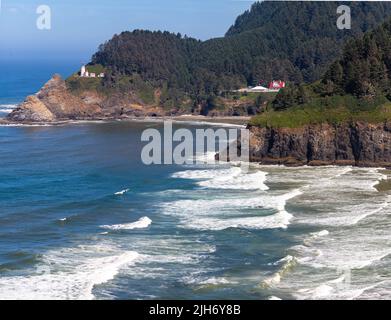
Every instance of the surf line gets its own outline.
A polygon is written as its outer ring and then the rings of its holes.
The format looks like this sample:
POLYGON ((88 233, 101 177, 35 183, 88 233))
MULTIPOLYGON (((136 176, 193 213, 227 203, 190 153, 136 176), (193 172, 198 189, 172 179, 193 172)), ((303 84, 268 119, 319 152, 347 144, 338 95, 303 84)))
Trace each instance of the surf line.
POLYGON ((152 307, 150 307, 149 314, 152 315, 168 315, 175 316, 179 319, 182 315, 184 310, 184 307, 168 307, 170 306, 165 307, 158 304, 156 306, 152 307))

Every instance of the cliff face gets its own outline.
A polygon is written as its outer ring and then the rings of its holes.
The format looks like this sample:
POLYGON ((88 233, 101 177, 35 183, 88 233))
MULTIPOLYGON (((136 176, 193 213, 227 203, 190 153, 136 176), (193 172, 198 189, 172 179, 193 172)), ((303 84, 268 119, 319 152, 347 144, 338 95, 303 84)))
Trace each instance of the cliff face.
POLYGON ((147 116, 160 115, 163 113, 161 109, 138 104, 131 96, 124 94, 105 96, 95 91, 85 91, 78 95, 73 94, 67 87, 66 82, 59 76, 55 74, 42 88, 37 94, 30 96, 11 113, 7 116, 7 120, 13 122, 49 122, 67 120, 87 120, 117 118, 124 116, 147 116))
MULTIPOLYGON (((55 74, 42 88, 37 94, 30 96, 11 113, 5 118, 9 122, 27 123, 36 122, 51 122, 69 120, 87 120, 110 119, 117 119, 129 117, 134 117, 177 116, 188 112, 184 110, 174 108, 168 110, 158 105, 150 104, 145 104, 134 92, 126 92, 120 91, 105 95, 95 90, 86 90, 76 93, 72 92, 67 86, 67 83, 59 76, 55 74)), ((226 100, 226 107, 222 109, 209 111, 205 115, 202 106, 195 107, 192 113, 197 115, 220 116, 226 116, 253 115, 258 109, 247 102, 226 100)))
POLYGON ((276 129, 268 128, 250 127, 250 161, 265 164, 304 165, 344 165, 367 166, 391 166, 391 124, 389 123, 375 125, 362 123, 346 124, 334 125, 326 124, 307 126, 300 128, 286 128, 276 129))
POLYGON ((78 119, 97 116, 100 115, 102 111, 98 101, 86 101, 69 93, 66 87, 65 81, 59 76, 55 75, 52 79, 48 81, 40 91, 35 95, 27 97, 25 101, 20 105, 11 113, 7 116, 7 120, 17 122, 50 122, 58 120, 71 119, 78 119))

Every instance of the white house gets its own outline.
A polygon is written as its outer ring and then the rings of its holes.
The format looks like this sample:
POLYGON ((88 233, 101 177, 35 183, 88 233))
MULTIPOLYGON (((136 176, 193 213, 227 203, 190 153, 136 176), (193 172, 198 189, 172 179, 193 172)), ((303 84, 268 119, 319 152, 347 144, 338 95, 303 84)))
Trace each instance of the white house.
POLYGON ((273 80, 273 81, 269 83, 269 87, 268 88, 260 85, 253 87, 244 88, 237 90, 236 91, 236 92, 240 92, 257 93, 268 93, 266 92, 274 93, 272 92, 276 93, 280 91, 282 89, 286 87, 286 83, 284 81, 278 80, 273 80))
POLYGON ((248 92, 268 92, 269 90, 268 88, 261 86, 258 86, 254 87, 248 90, 248 92))

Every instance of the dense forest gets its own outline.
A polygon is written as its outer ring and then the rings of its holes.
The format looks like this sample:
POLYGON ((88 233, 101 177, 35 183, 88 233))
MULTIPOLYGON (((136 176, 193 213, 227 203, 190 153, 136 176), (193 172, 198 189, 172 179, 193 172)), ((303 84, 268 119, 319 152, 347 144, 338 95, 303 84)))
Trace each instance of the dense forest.
POLYGON ((195 105, 201 102, 209 101, 229 90, 260 83, 265 84, 273 79, 281 79, 295 83, 308 83, 320 78, 335 59, 340 56, 343 45, 347 40, 358 37, 378 25, 391 15, 391 2, 342 2, 351 7, 353 24, 351 30, 339 30, 336 26, 337 15, 336 10, 341 3, 337 2, 296 2, 264 1, 254 3, 251 8, 239 17, 224 37, 203 41, 172 33, 137 30, 116 35, 109 41, 101 45, 98 51, 92 58, 91 65, 101 65, 106 69, 108 74, 104 82, 104 87, 120 87, 127 90, 148 92, 144 96, 151 96, 151 89, 160 89, 160 101, 162 105, 168 102, 172 105, 193 101, 195 105))
POLYGON ((284 126, 293 127, 309 123, 330 122, 339 122, 357 120, 375 123, 387 121, 391 121, 391 19, 373 30, 366 33, 361 37, 347 42, 341 56, 331 64, 320 80, 310 84, 291 85, 280 92, 272 103, 272 109, 267 111, 253 119, 253 123, 262 126, 284 126))
POLYGON ((322 92, 327 95, 344 94, 350 94, 363 99, 370 100, 380 95, 391 99, 391 20, 374 30, 366 34, 361 38, 354 41, 350 41, 346 46, 341 59, 333 63, 325 74, 322 80, 323 89, 322 92))
POLYGON ((370 102, 380 98, 385 98, 391 101, 391 19, 372 31, 368 32, 358 39, 348 41, 340 58, 333 62, 320 80, 310 85, 292 85, 285 90, 281 91, 274 102, 274 108, 277 110, 286 109, 290 107, 307 104, 315 98, 324 97, 349 95, 363 101, 370 102))
POLYGON ((202 68, 216 75, 236 75, 250 83, 255 80, 267 77, 287 77, 292 80, 303 80, 310 81, 319 78, 323 68, 340 52, 341 45, 347 38, 359 35, 378 24, 391 14, 391 4, 386 2, 366 3, 343 3, 351 6, 353 23, 352 30, 337 30, 336 25, 338 2, 293 2, 265 1, 251 5, 251 9, 240 16, 224 37, 202 42, 166 32, 151 32, 143 31, 125 32, 116 36, 110 41, 101 46, 99 52, 93 57, 93 62, 113 67, 117 71, 125 73, 138 72, 146 79, 158 80, 162 79, 174 81, 173 85, 177 84, 186 87, 193 73, 199 72, 198 76, 209 78, 207 73, 202 76, 202 68))

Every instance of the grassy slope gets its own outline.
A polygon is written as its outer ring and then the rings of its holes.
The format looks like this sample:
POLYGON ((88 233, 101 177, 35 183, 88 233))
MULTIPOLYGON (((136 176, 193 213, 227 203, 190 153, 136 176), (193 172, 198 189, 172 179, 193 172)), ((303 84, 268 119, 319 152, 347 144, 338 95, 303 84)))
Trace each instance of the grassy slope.
POLYGON ((352 96, 347 95, 345 96, 319 97, 304 105, 290 108, 284 111, 275 111, 271 108, 267 111, 250 119, 250 125, 265 127, 270 127, 279 128, 283 127, 290 128, 299 127, 311 124, 329 123, 336 124, 347 122, 360 121, 371 123, 380 123, 391 120, 391 102, 385 98, 379 98, 371 102, 366 102, 358 99, 352 96))

